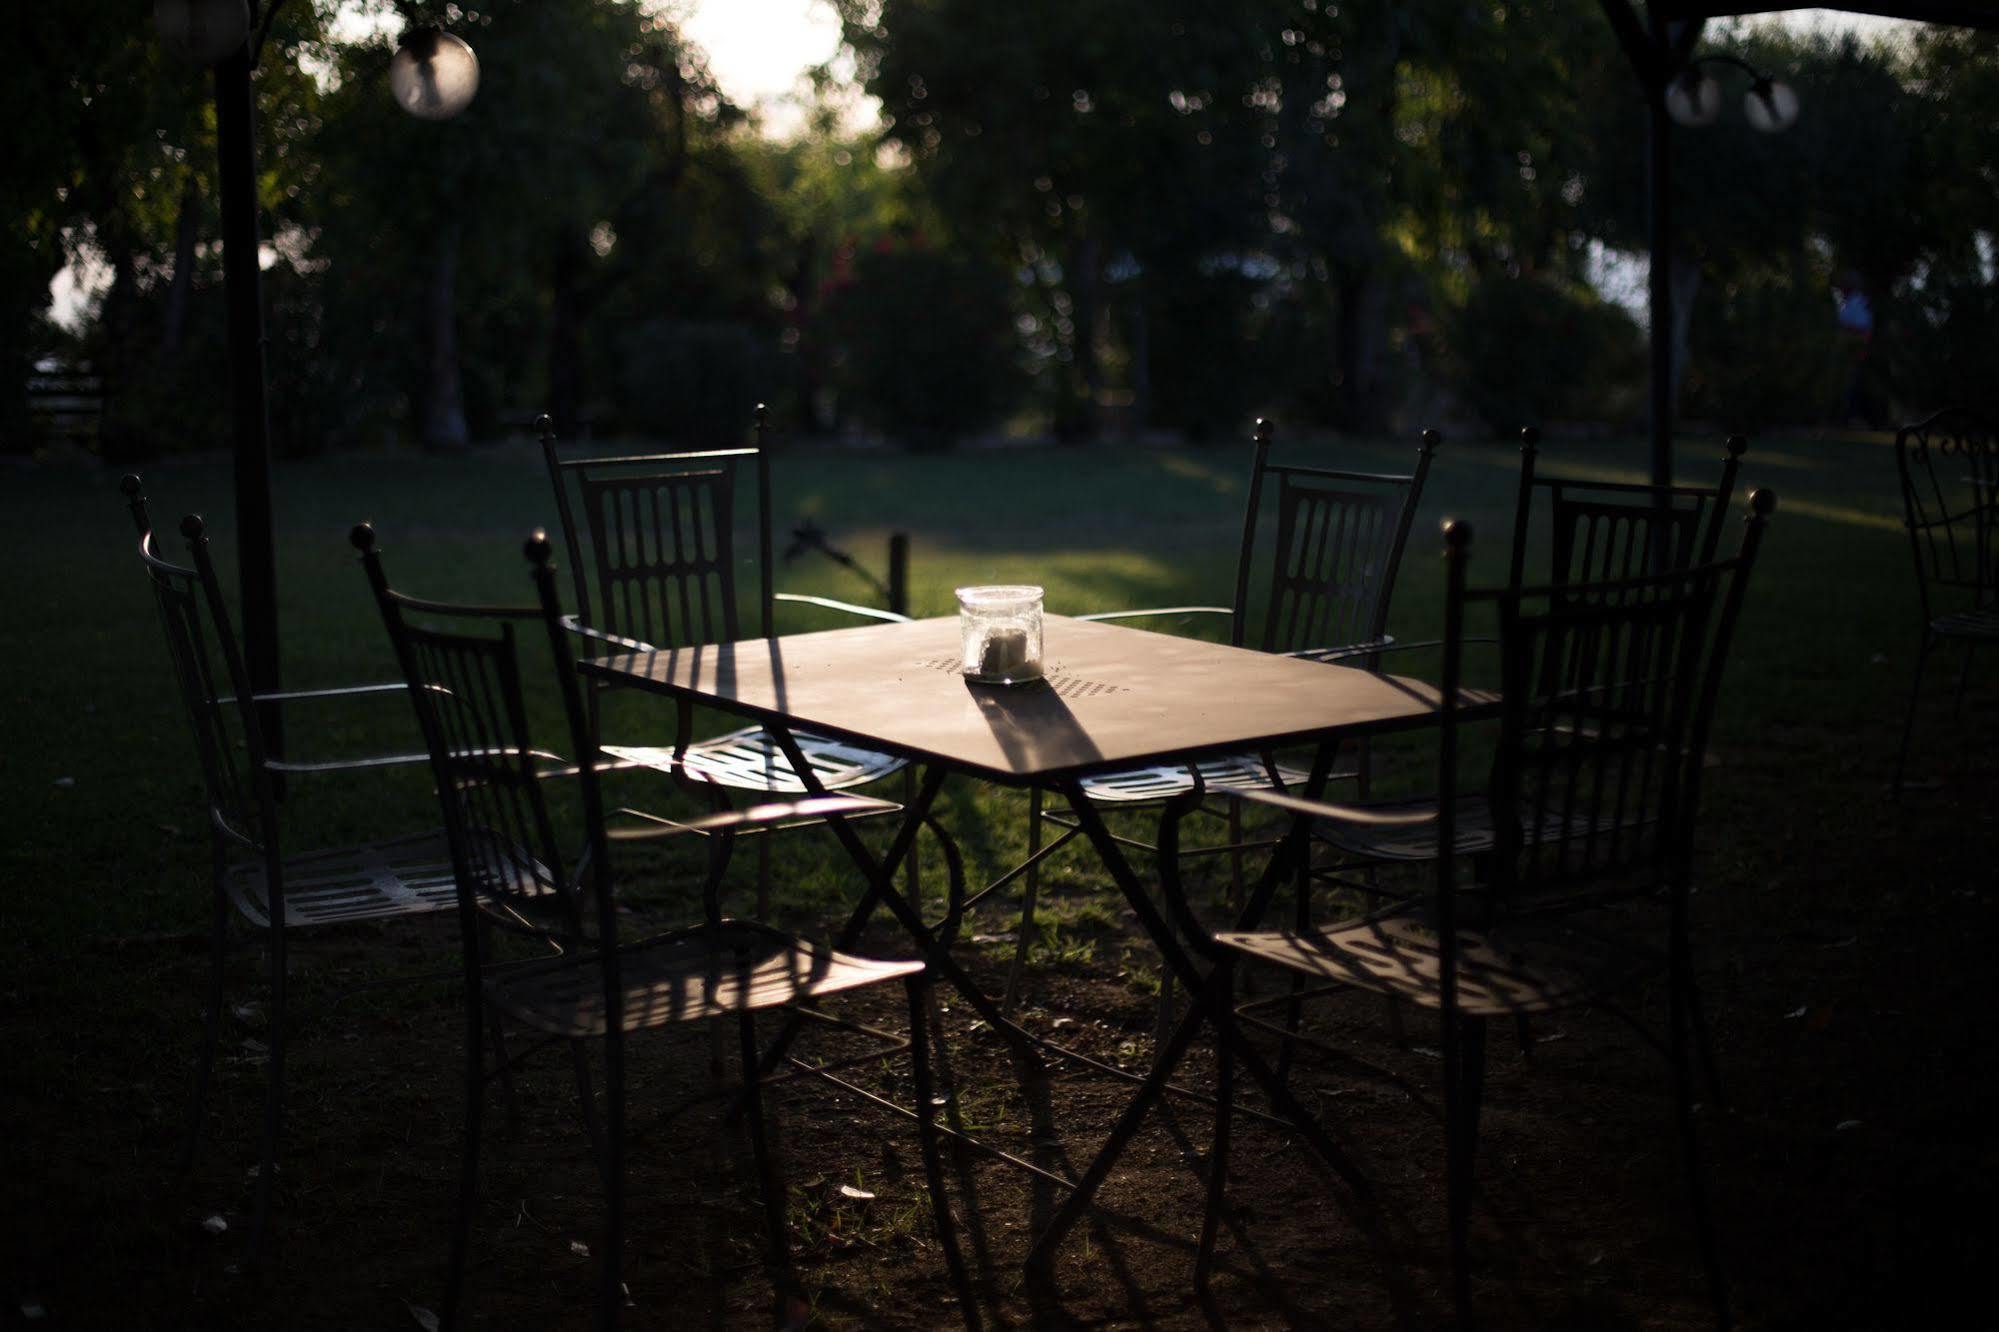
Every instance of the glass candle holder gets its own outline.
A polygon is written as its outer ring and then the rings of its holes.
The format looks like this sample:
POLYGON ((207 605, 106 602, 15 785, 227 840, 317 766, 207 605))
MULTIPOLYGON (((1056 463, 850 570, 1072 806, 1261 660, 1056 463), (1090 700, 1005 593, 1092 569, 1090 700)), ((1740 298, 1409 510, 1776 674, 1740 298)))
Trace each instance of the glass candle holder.
POLYGON ((1014 684, 1037 680, 1042 677, 1042 647, 1043 589, 1037 586, 1003 585, 958 588, 956 592, 959 604, 962 641, 962 674, 972 681, 993 684, 1014 684))

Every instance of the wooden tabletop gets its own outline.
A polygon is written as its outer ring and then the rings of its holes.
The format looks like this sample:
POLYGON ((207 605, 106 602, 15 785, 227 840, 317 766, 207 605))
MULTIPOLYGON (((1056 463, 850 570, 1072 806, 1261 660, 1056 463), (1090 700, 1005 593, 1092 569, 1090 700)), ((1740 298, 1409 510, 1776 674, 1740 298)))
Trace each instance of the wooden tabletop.
MULTIPOLYGON (((1053 614, 1044 621, 1045 680, 1016 686, 970 684, 959 673, 960 631, 956 616, 644 653, 624 653, 582 663, 583 671, 621 684, 959 769, 1005 784, 1042 784, 1155 762, 1426 726, 1436 719, 1439 690, 1424 682, 1053 614)), ((1468 706, 1490 703, 1466 693, 1468 706)))

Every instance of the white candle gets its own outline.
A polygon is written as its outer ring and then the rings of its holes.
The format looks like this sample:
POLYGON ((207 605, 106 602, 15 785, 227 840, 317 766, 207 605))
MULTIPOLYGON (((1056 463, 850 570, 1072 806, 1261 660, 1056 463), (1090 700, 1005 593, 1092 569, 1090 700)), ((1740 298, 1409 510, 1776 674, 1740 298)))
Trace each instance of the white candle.
POLYGON ((982 642, 980 662, 980 675, 989 679, 1009 679, 1023 670, 1028 660, 1027 634, 1023 628, 999 627, 989 631, 982 642))

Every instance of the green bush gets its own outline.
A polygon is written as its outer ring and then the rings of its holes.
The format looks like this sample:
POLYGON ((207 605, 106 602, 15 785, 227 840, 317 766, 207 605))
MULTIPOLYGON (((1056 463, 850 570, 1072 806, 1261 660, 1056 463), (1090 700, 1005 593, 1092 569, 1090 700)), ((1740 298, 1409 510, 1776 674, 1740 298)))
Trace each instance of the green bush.
POLYGON ((1829 279, 1803 266, 1792 268, 1757 268, 1724 282, 1703 284, 1694 304, 1688 363, 1682 384, 1681 409, 1687 416, 1715 421, 1728 429, 1755 430, 1778 424, 1812 424, 1842 417, 1842 405, 1857 345, 1838 329, 1829 279))
POLYGON ((847 412, 917 448, 939 448, 1004 416, 1018 401, 1019 375, 1014 362, 1010 284, 1006 273, 993 264, 911 242, 882 241, 856 255, 827 291, 824 326, 832 344, 831 373, 847 412))
POLYGON ((1999 346, 1999 287, 1985 282, 1979 273, 1933 276, 1902 303, 1889 347, 1881 348, 1878 335, 1876 357, 1887 349, 1895 386, 1896 409, 1901 418, 1914 420, 1944 406, 1966 406, 1999 419, 1999 377, 1993 376, 1992 351, 1999 346))
POLYGON ((1645 368, 1639 331, 1629 315, 1581 284, 1552 277, 1494 275, 1475 284, 1464 306, 1448 319, 1447 379, 1465 405, 1496 433, 1506 433, 1525 423, 1562 419, 1606 419, 1623 415, 1645 368))

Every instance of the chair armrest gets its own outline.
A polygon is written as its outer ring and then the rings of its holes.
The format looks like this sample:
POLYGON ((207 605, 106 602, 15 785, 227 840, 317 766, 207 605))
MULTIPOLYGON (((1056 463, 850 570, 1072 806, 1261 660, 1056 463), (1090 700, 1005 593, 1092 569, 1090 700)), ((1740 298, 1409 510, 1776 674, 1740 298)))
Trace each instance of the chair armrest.
POLYGON ((1230 796, 1310 817, 1322 817, 1373 826, 1412 826, 1435 822, 1438 816, 1435 810, 1424 812, 1395 812, 1369 807, 1310 800, 1272 790, 1254 789, 1241 789, 1229 791, 1230 796))
POLYGON ((773 600, 810 605, 841 612, 864 618, 897 623, 909 622, 911 617, 893 611, 857 605, 828 598, 805 594, 773 593, 773 600))
POLYGON ((561 623, 565 629, 582 637, 638 652, 654 652, 658 650, 653 644, 596 629, 582 624, 575 613, 562 615, 561 623))
POLYGON ((430 762, 428 753, 369 756, 347 759, 320 761, 281 760, 273 759, 266 760, 265 769, 270 772, 285 774, 315 774, 360 771, 430 762))
POLYGON ((609 839, 622 842, 650 840, 690 833, 731 833, 745 828, 769 826, 787 821, 851 815, 871 815, 892 812, 902 807, 893 802, 853 795, 825 795, 784 802, 767 803, 741 810, 729 810, 689 819, 672 821, 627 808, 617 812, 646 820, 654 826, 610 830, 609 839))
POLYGON ((1190 614, 1212 614, 1233 616, 1233 608, 1209 606, 1181 606, 1179 607, 1155 608, 1085 614, 1071 618, 1087 621, 1111 621, 1134 618, 1190 614))
MULTIPOLYGON (((1443 640, 1428 640, 1404 643, 1398 642, 1391 635, 1372 642, 1342 647, 1298 650, 1285 655, 1321 662, 1335 662, 1352 657, 1365 657, 1397 652, 1443 647, 1443 640)), ((1487 636, 1468 636, 1460 641, 1467 644, 1496 644, 1498 639, 1487 636)))
MULTIPOLYGON (((251 695, 252 701, 259 703, 282 703, 295 701, 383 695, 388 694, 406 694, 409 688, 404 681, 386 683, 307 690, 258 693, 251 695)), ((219 706, 237 703, 237 696, 218 697, 215 701, 219 706)))

